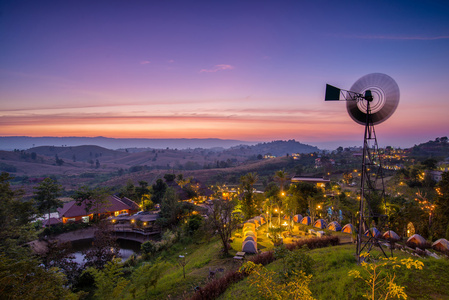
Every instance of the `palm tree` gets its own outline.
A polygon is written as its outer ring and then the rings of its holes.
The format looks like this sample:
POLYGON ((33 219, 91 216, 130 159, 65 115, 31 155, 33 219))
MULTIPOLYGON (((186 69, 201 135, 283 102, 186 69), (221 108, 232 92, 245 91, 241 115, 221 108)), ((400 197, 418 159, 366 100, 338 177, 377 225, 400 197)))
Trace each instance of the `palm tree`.
POLYGON ((243 191, 242 204, 244 214, 247 219, 251 218, 253 216, 255 209, 254 205, 253 188, 255 184, 258 180, 258 176, 257 173, 249 173, 241 177, 240 181, 241 183, 241 187, 243 191))
POLYGON ((276 172, 274 178, 275 181, 279 182, 281 191, 281 195, 282 194, 284 193, 284 189, 285 183, 288 179, 287 176, 288 175, 284 170, 280 170, 276 172))

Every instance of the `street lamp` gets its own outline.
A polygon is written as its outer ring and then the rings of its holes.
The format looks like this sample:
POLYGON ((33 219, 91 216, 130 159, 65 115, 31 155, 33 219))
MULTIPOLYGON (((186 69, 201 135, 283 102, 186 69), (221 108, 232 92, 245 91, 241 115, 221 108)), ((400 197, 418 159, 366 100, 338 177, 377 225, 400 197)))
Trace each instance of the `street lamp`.
POLYGON ((183 268, 183 277, 185 280, 185 266, 187 262, 186 263, 185 256, 183 255, 179 255, 180 260, 179 262, 179 266, 180 264, 183 268))

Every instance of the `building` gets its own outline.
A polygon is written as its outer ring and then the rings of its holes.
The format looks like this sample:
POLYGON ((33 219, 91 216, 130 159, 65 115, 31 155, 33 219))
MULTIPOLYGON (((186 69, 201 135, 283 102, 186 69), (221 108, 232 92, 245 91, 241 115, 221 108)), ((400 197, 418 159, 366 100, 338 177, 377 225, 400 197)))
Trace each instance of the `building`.
POLYGON ((330 183, 330 179, 312 177, 295 176, 291 178, 291 182, 293 183, 304 182, 308 182, 316 184, 319 187, 324 188, 326 183, 330 183))
POLYGON ((100 217, 117 216, 121 214, 133 214, 140 210, 140 207, 133 201, 127 198, 120 198, 116 196, 109 196, 103 201, 99 201, 95 205, 95 200, 89 210, 87 201, 83 201, 79 206, 74 200, 66 203, 62 208, 58 208, 59 218, 63 223, 81 221, 87 223, 93 219, 95 213, 100 217))

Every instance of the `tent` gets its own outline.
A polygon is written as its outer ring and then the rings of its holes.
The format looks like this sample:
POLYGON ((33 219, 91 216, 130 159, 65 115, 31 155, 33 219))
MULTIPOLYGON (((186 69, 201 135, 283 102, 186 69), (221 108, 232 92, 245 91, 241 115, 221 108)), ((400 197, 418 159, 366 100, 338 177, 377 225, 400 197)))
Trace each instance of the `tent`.
POLYGON ((449 241, 443 238, 441 239, 439 239, 432 244, 432 248, 438 251, 445 252, 449 251, 449 241))
POLYGON ((340 224, 338 222, 334 221, 330 223, 329 222, 328 229, 334 231, 338 231, 342 230, 342 228, 340 224))
POLYGON ((255 226, 256 227, 254 223, 244 223, 243 227, 245 231, 245 228, 249 228, 255 230, 255 226))
POLYGON ((382 235, 382 239, 383 238, 390 241, 399 241, 400 239, 400 238, 394 231, 390 230, 388 231, 387 231, 382 235))
POLYGON ((410 246, 417 247, 425 247, 427 243, 427 242, 423 237, 418 234, 414 234, 407 240, 406 244, 410 246))
POLYGON ((288 215, 284 215, 282 219, 284 220, 288 220, 289 218, 289 216, 288 215))
POLYGON ((311 225, 311 218, 308 216, 304 217, 301 221, 301 224, 310 225, 311 225))
POLYGON ((243 241, 244 242, 250 240, 256 242, 257 242, 257 239, 255 237, 251 236, 246 236, 243 241))
POLYGON ((253 232, 245 232, 244 235, 244 240, 247 236, 251 236, 255 238, 257 237, 255 233, 253 232))
POLYGON ((325 222, 323 219, 319 219, 315 221, 314 226, 315 227, 322 229, 326 228, 327 226, 326 220, 325 222))
POLYGON ((379 238, 382 236, 380 231, 377 228, 374 227, 370 228, 370 229, 366 231, 364 235, 368 237, 372 237, 379 238))
POLYGON ((294 215, 293 220, 294 222, 299 223, 300 223, 303 218, 301 214, 296 214, 298 215, 294 215))
POLYGON ((344 226, 343 227, 341 231, 341 232, 348 233, 355 233, 356 231, 355 227, 351 224, 349 223, 344 226))
POLYGON ((242 245, 242 252, 251 253, 257 253, 257 243, 254 241, 244 241, 242 245))
POLYGON ((265 217, 261 215, 260 217, 261 223, 262 225, 266 223, 267 222, 265 217))

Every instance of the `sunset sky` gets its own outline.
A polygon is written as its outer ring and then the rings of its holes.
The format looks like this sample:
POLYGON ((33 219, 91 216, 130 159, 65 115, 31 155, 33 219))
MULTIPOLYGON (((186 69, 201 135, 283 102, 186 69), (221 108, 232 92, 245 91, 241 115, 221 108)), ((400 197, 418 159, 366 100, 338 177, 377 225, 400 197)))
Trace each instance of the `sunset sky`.
POLYGON ((407 147, 449 134, 449 1, 243 1, 150 1, 40 1, 0 1, 0 136, 100 136, 122 138, 212 138, 266 141, 291 139, 325 148, 362 145, 363 126, 357 124, 347 115, 345 103, 323 101, 326 82, 348 90, 358 78, 370 73, 384 73, 394 78, 400 88, 401 96, 399 106, 391 118, 375 128, 380 146, 407 147))

